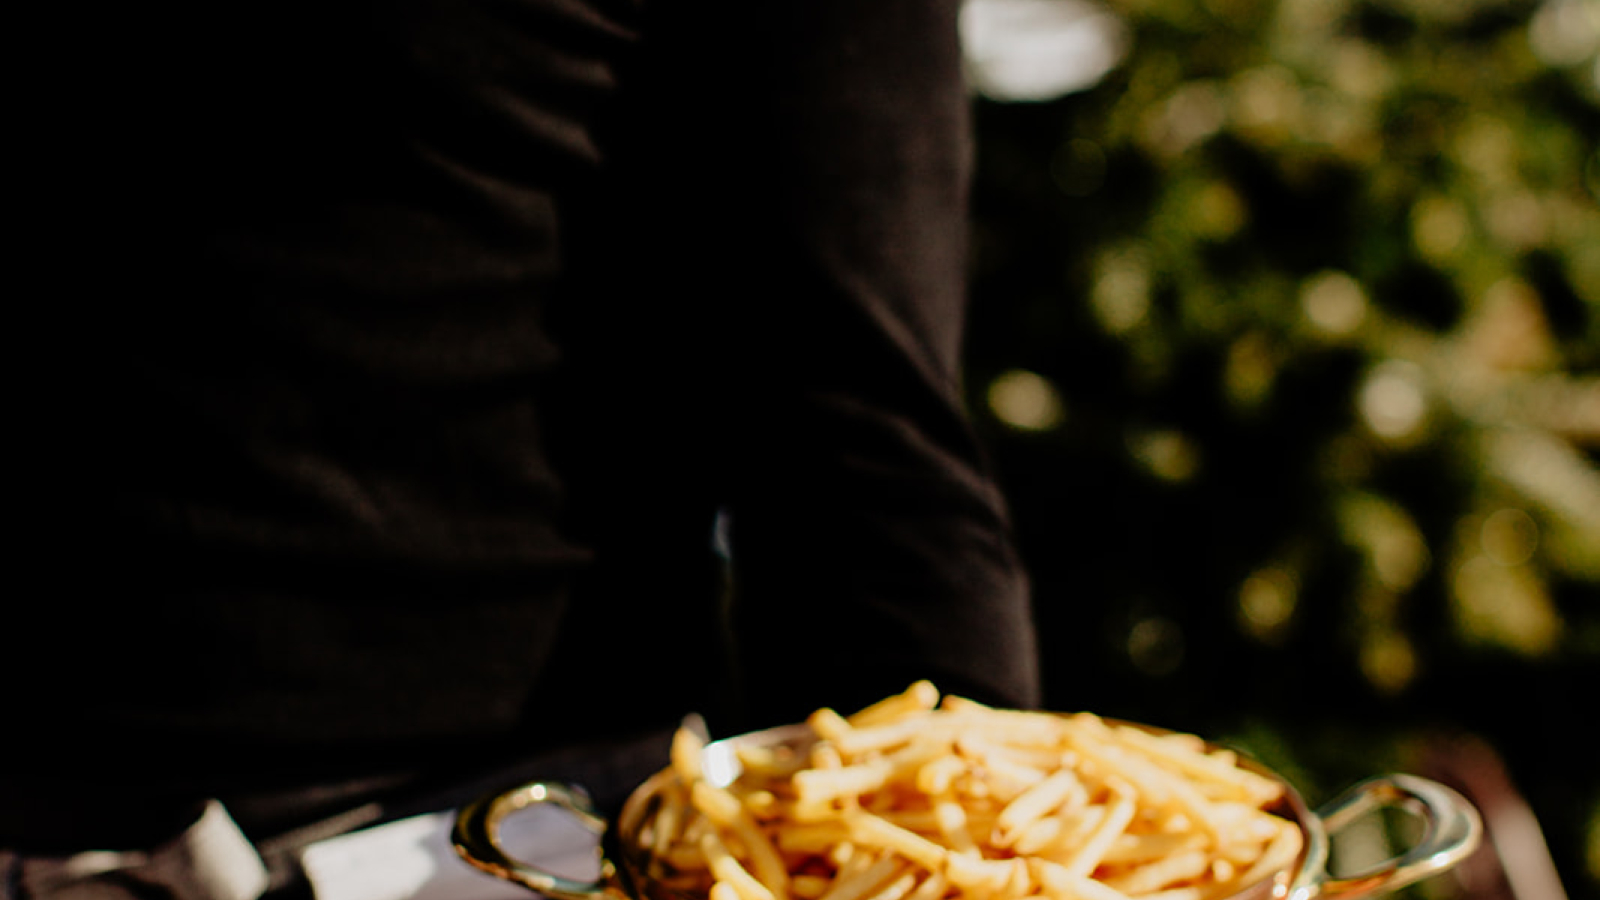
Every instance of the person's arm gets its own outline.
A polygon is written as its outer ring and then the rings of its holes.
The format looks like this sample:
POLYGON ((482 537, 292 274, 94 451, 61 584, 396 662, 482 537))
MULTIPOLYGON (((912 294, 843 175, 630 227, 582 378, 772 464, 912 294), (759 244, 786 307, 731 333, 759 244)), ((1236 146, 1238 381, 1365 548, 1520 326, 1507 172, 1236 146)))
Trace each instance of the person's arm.
POLYGON ((746 70, 731 72, 749 106, 730 111, 738 184, 726 238, 732 245, 724 324, 735 342, 726 374, 728 505, 734 564, 735 622, 747 703, 758 718, 791 718, 823 702, 848 709, 927 677, 944 690, 1022 707, 1038 703, 1038 670, 1026 579, 1012 545, 1004 506, 964 412, 959 372, 966 271, 970 122, 956 30, 957 0, 810 0, 778 4, 731 23, 727 41, 741 41, 746 70))

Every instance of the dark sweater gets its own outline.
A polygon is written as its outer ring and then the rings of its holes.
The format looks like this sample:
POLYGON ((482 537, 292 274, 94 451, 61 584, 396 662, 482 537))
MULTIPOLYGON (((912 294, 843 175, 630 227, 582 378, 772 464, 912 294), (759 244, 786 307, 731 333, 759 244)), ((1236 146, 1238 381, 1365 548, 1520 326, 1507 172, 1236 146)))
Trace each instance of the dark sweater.
POLYGON ((73 339, 53 369, 65 398, 25 428, 48 504, 23 555, 49 563, 48 578, 14 603, 17 762, 0 764, 0 843, 115 842, 197 798, 461 770, 550 746, 649 730, 699 708, 723 731, 799 717, 817 704, 863 704, 921 677, 989 701, 1028 705, 1038 698, 1026 592, 999 499, 962 411, 959 377, 969 145, 952 0, 815 0, 763 3, 512 0, 291 3, 183 5, 120 11, 58 61, 71 114, 39 123, 40 178, 53 197, 28 252, 54 276, 48 305, 73 339), (733 561, 731 584, 712 534, 720 515, 733 561), (46 823, 43 807, 90 810, 46 823), (120 812, 93 813, 109 789, 120 812))

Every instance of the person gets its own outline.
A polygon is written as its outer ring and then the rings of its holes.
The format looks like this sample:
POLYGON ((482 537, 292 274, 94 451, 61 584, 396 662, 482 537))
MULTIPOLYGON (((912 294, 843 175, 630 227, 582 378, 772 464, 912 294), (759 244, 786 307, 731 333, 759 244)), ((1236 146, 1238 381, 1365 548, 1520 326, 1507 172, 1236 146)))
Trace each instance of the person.
POLYGON ((1028 592, 999 493, 961 402, 960 358, 971 134, 952 0, 643 3, 638 0, 407 1, 117 9, 57 60, 69 89, 40 182, 57 192, 36 238, 70 345, 48 419, 33 423, 49 505, 32 534, 56 565, 14 604, 9 762, 0 767, 0 844, 16 860, 159 845, 217 801, 251 841, 265 842, 374 800, 392 804, 524 763, 586 769, 604 806, 660 762, 658 737, 696 710, 722 735, 867 702, 922 679, 982 701, 1026 707, 1039 700, 1028 592))

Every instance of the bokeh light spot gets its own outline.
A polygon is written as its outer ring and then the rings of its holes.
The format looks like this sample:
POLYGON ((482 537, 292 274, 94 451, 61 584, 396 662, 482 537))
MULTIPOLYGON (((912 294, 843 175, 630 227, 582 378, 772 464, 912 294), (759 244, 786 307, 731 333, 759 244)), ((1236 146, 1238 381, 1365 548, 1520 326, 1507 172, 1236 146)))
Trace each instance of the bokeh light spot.
POLYGON ((1403 507, 1380 496, 1371 494, 1357 494, 1345 499, 1340 506, 1340 521, 1347 540, 1365 550, 1373 577, 1391 594, 1398 594, 1411 588, 1429 568, 1431 559, 1426 539, 1411 516, 1403 507))
POLYGON ((1224 385, 1227 396, 1235 406, 1245 409, 1256 407, 1269 396, 1278 370, 1277 354, 1270 340, 1260 333, 1252 332, 1241 337, 1230 345, 1224 375, 1224 385))
POLYGON ((1412 523, 1406 521, 1375 535, 1372 561, 1375 573, 1380 583, 1394 591, 1403 591, 1414 585, 1428 567, 1429 557, 1426 542, 1412 523))
POLYGON ((1503 188, 1512 184, 1517 169, 1518 139, 1516 131, 1505 120, 1485 114, 1477 114, 1469 117, 1461 133, 1456 139, 1453 150, 1462 162, 1485 187, 1503 188))
POLYGON ((1403 443, 1420 435, 1428 413, 1428 402, 1420 371, 1416 366, 1390 359, 1376 367, 1361 387, 1358 398, 1358 408, 1363 419, 1374 434, 1393 443, 1403 443))
POLYGON ((1357 39, 1343 39, 1336 42, 1330 54, 1331 64, 1330 80, 1333 87, 1341 93, 1349 96, 1367 99, 1379 99, 1390 90, 1394 81, 1394 75, 1386 58, 1380 50, 1368 42, 1357 39))
POLYGON ((1174 673, 1182 664, 1185 651, 1185 640, 1181 628, 1170 619, 1160 616, 1151 616, 1137 620, 1128 632, 1126 649, 1130 660, 1135 667, 1146 675, 1158 677, 1174 673))
POLYGON ((1541 61, 1552 67, 1562 67, 1583 63, 1600 50, 1600 5, 1591 0, 1546 0, 1528 22, 1528 39, 1530 48, 1541 61))
POLYGON ((1173 430, 1156 430, 1135 434, 1131 441, 1133 455, 1153 474, 1164 481, 1179 483, 1193 479, 1200 467, 1200 450, 1192 440, 1180 432, 1173 430))
POLYGON ((1244 226, 1248 218, 1248 209, 1239 194, 1227 182, 1213 181, 1204 186, 1195 199, 1193 214, 1190 220, 1193 232, 1199 237, 1219 241, 1232 237, 1244 226))
POLYGON ((1271 65, 1248 70, 1236 77, 1231 84, 1233 102, 1231 112, 1233 121, 1246 131, 1274 139, 1287 138, 1295 131, 1302 118, 1303 97, 1299 82, 1294 73, 1282 66, 1271 65))
POLYGON ((1341 271, 1325 271, 1306 280, 1300 290, 1301 309, 1306 318, 1317 331, 1332 337, 1344 337, 1353 334, 1365 320, 1369 302, 1365 291, 1357 280, 1341 271))
POLYGON ((1462 353, 1489 368, 1504 371, 1537 371, 1548 367, 1559 358, 1545 317, 1542 300, 1536 289, 1524 280, 1513 276, 1499 280, 1485 291, 1481 303, 1465 327, 1461 340, 1462 353))
POLYGON ((1060 425, 1065 416, 1065 407, 1059 391, 1050 381, 1035 373, 1023 370, 1011 370, 999 376, 990 384, 987 396, 989 406, 996 418, 1014 428, 1029 431, 1047 431, 1060 425))
POLYGON ((1175 157, 1216 134, 1226 122, 1227 106, 1221 91, 1215 83, 1203 79, 1182 84, 1164 103, 1152 109, 1150 118, 1145 122, 1144 139, 1158 153, 1170 157, 1175 157))
POLYGON ((1150 306, 1151 278, 1144 252, 1130 248, 1109 252, 1099 259, 1098 272, 1090 297, 1092 309, 1103 326, 1112 334, 1128 333, 1145 321, 1150 306))
POLYGON ((973 84, 982 94, 997 100, 1023 102, 1045 101, 1092 86, 1123 60, 1129 44, 1126 23, 1106 9, 1086 0, 968 0, 963 5, 960 20, 961 37, 973 84))
POLYGON ((1417 673, 1418 663, 1415 651, 1410 641, 1401 633, 1389 630, 1383 630, 1366 638, 1362 644, 1359 657, 1360 668, 1367 681, 1380 692, 1391 695, 1400 693, 1413 681, 1417 673))
POLYGON ((1411 221, 1413 242, 1420 253, 1427 258, 1436 262, 1448 261, 1464 244, 1470 228, 1466 213, 1458 202, 1442 197, 1430 197, 1419 201, 1413 208, 1411 221))
POLYGON ((1562 630, 1561 620, 1542 581, 1526 566, 1504 566, 1484 554, 1469 557, 1457 567, 1451 582, 1453 609, 1458 628, 1468 640, 1502 647, 1530 656, 1546 654, 1555 648, 1562 630))
POLYGON ((1510 247, 1527 250, 1538 246, 1548 241, 1550 229, 1548 216, 1538 197, 1527 191, 1509 191, 1494 197, 1485 211, 1485 222, 1488 229, 1497 240, 1510 247))
POLYGON ((1503 508, 1485 517, 1480 533, 1481 546, 1486 556, 1495 562, 1507 566, 1521 565, 1529 561, 1537 550, 1539 542, 1539 528, 1533 518, 1524 510, 1516 508, 1503 508))
POLYGON ((1241 585, 1238 600, 1239 622, 1247 633, 1265 643, 1276 643, 1283 637, 1296 608, 1298 597, 1298 582, 1289 571, 1278 567, 1266 567, 1250 575, 1241 585))

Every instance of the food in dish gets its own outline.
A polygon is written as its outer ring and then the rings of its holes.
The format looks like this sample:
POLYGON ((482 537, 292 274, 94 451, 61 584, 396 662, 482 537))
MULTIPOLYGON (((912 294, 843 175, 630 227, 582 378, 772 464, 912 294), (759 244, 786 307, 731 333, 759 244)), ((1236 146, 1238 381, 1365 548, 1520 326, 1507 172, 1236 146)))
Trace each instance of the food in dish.
POLYGON ((653 811, 632 838, 653 883, 709 900, 1101 900, 1210 900, 1228 896, 1295 865, 1303 837, 1297 823, 1277 813, 1287 794, 1281 782, 1244 766, 1236 755, 1189 734, 1164 733, 1087 714, 1055 714, 998 709, 939 692, 930 682, 922 682, 848 717, 826 708, 812 714, 804 741, 732 743, 735 765, 708 767, 706 742, 687 728, 675 738, 671 770, 651 782, 653 811))

